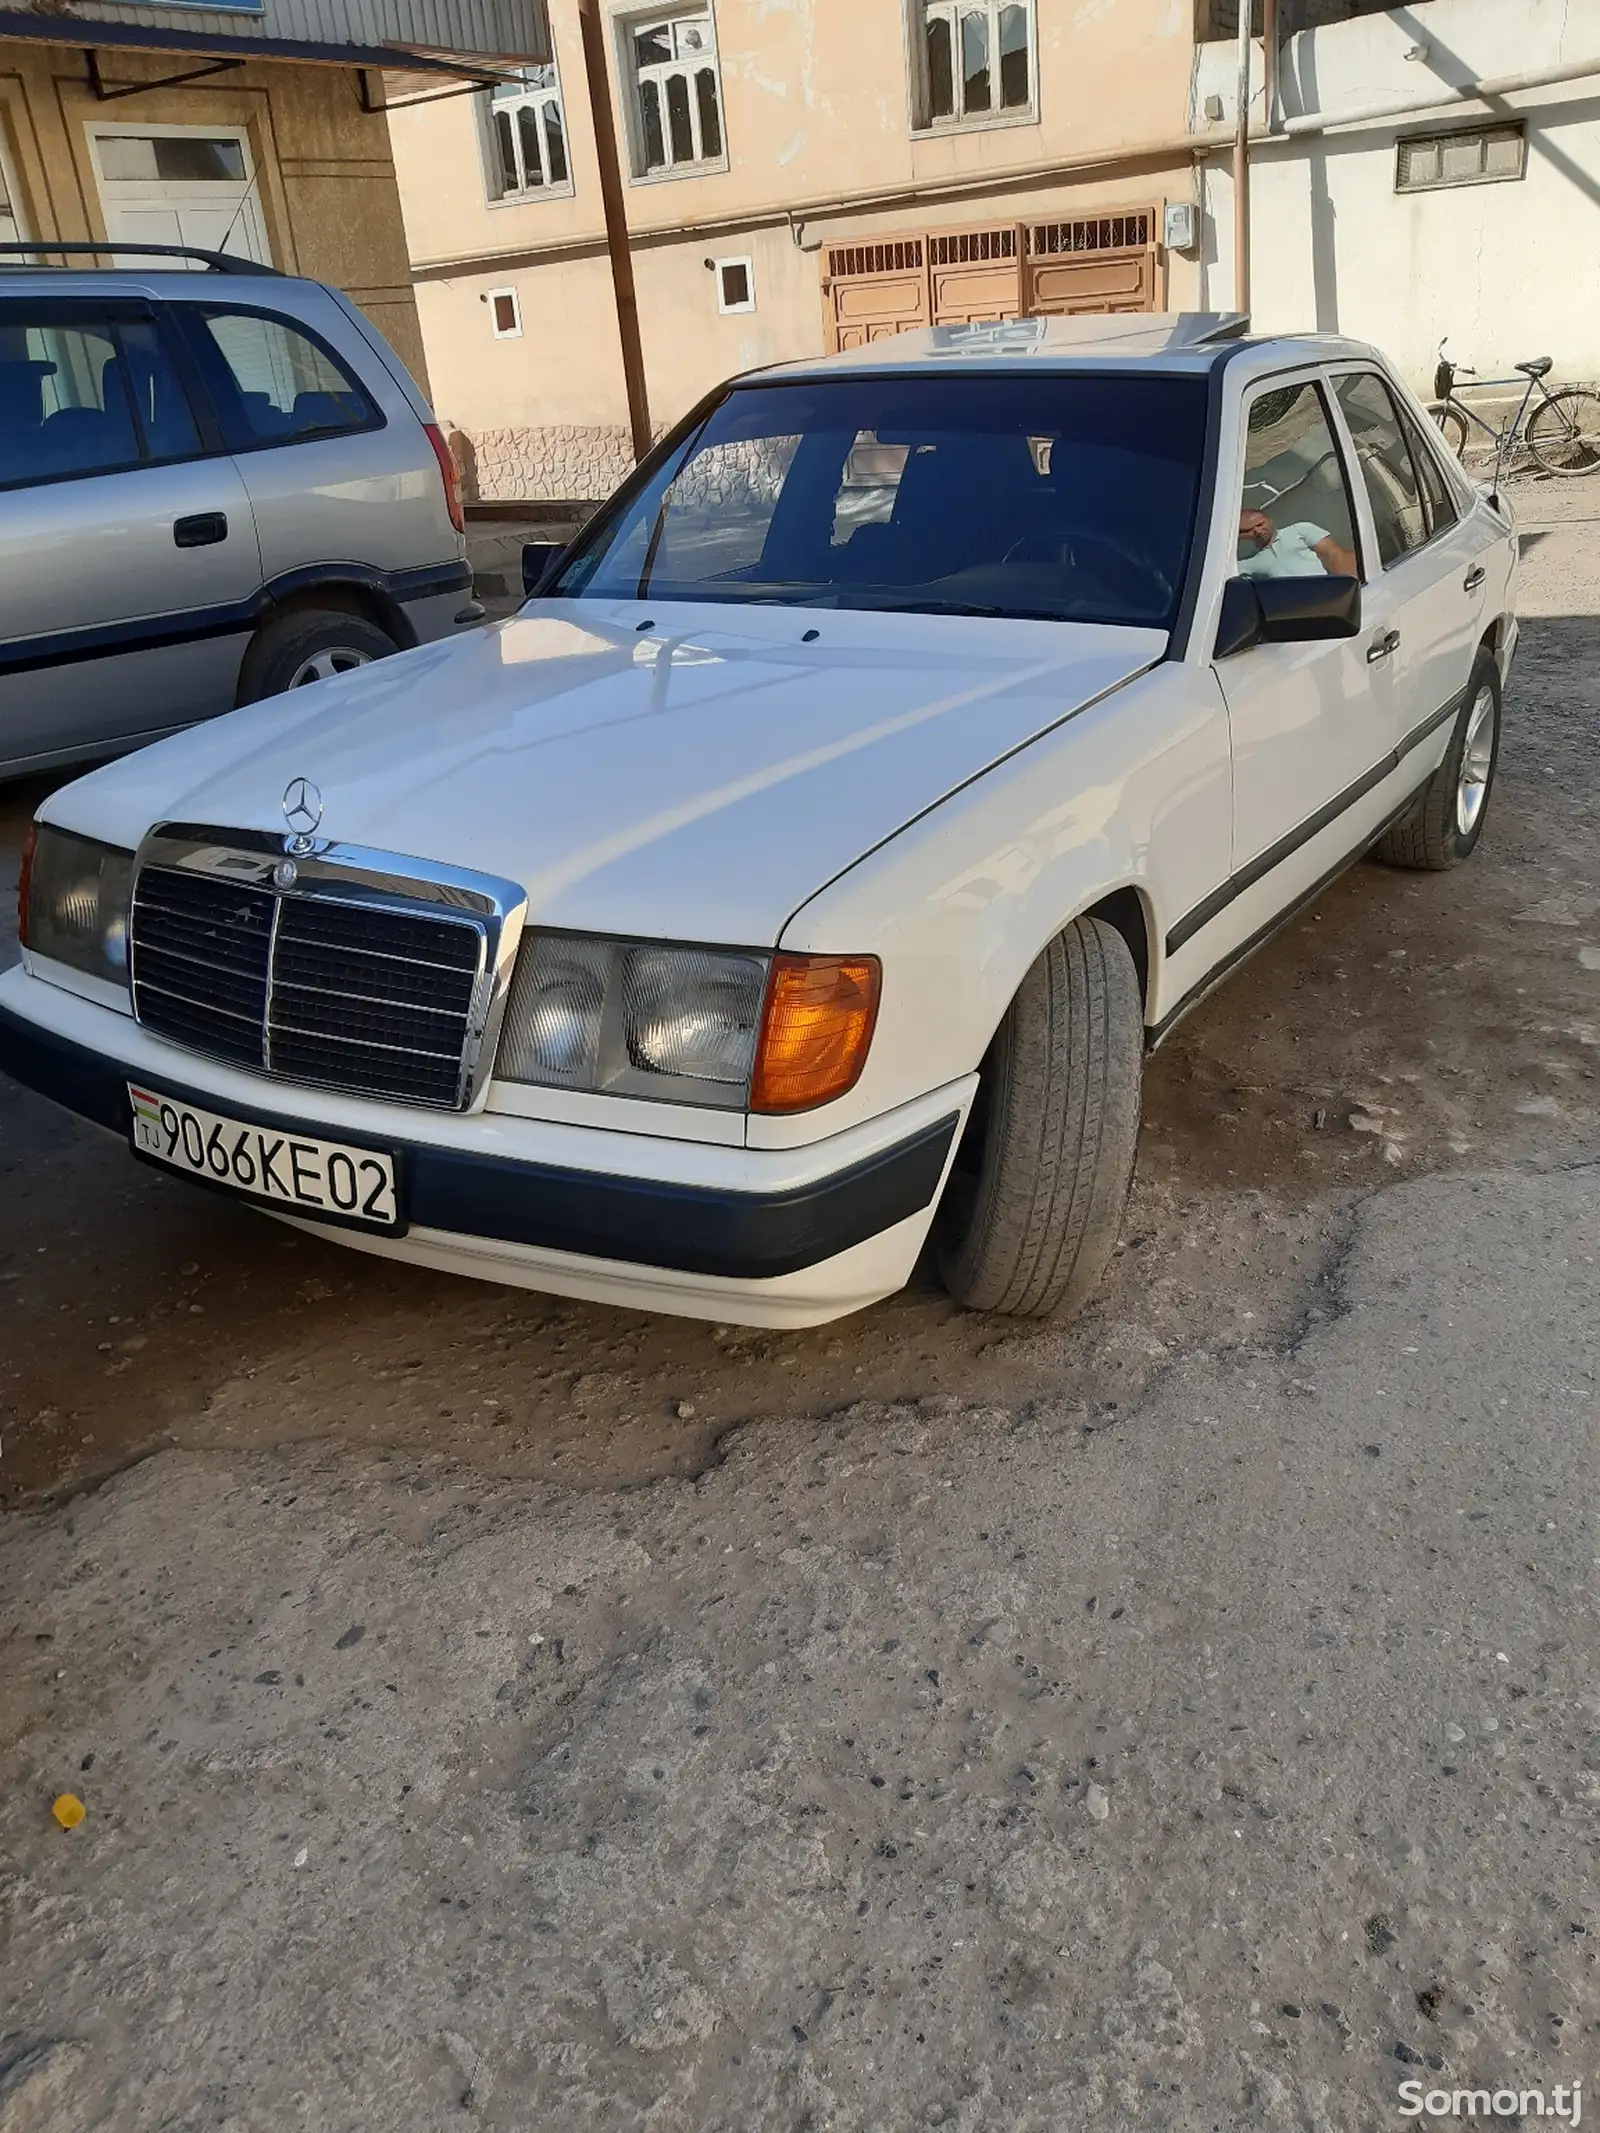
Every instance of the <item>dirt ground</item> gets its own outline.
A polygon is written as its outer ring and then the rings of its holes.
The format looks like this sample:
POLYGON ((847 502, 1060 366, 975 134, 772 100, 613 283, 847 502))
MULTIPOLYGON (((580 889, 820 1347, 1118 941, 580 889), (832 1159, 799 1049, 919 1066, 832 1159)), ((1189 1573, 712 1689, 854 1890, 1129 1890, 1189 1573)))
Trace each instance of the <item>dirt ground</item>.
MULTIPOLYGON (((1188 1021, 1154 1061, 1127 1240, 1100 1299, 1073 1325, 1009 1326, 956 1313, 926 1273, 902 1297, 836 1326, 781 1336, 629 1314, 453 1280, 343 1252, 142 1170, 112 1143, 7 1084, 0 1098, 0 1663, 0 2129, 554 2128, 1301 2127, 1332 2133, 1391 2122, 1406 2072, 1600 2078, 1599 1915, 1579 1831, 1600 1801, 1593 1536, 1600 1031, 1600 503, 1544 483, 1526 493, 1526 621, 1490 828, 1471 866, 1445 878, 1361 866, 1188 1021), (48 1808, 70 1786, 90 1816, 63 1836, 48 1808)), ((38 789, 0 791, 3 877, 38 789)))

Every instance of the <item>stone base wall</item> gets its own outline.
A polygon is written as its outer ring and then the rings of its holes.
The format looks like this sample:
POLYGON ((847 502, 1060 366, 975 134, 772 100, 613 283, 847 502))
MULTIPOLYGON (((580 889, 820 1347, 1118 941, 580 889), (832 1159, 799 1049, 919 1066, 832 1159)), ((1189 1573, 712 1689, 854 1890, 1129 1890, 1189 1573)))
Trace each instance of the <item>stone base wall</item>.
POLYGON ((631 471, 634 463, 627 428, 620 426, 561 426, 482 430, 470 433, 452 428, 448 438, 461 475, 464 494, 468 502, 506 502, 606 498, 631 471))

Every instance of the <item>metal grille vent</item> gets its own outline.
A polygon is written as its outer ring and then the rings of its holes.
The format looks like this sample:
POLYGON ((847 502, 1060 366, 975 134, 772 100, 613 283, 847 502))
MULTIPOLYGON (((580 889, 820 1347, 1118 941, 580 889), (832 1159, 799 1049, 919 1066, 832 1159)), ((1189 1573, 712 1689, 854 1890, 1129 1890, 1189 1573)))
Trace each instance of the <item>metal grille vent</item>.
POLYGON ((1081 253, 1144 247, 1151 244, 1152 217, 1146 210, 1124 214, 1032 225, 1029 238, 1030 254, 1035 257, 1056 257, 1081 253))
POLYGON ((932 265, 955 265, 1016 258, 1018 249, 1018 230, 1014 226, 969 230, 934 236, 929 241, 929 258, 932 265))
POLYGON ((924 263, 924 249, 921 240, 902 240, 830 248, 828 271, 831 277, 840 278, 921 268, 924 263))
POLYGON ((130 924, 134 1008, 141 1023, 175 1042, 225 1061, 307 1083, 427 1105, 455 1108, 464 1100, 486 951, 485 927, 470 917, 370 905, 348 897, 248 885, 181 868, 146 864, 136 880, 130 924))

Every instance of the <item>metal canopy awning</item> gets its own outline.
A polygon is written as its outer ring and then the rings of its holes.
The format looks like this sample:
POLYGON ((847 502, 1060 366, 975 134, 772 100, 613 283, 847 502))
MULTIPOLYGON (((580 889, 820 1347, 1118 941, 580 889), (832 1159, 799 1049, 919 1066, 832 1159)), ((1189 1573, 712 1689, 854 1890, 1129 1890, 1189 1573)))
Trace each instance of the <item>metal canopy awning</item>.
POLYGON ((435 78, 494 77, 495 70, 544 63, 551 54, 545 0, 265 0, 237 6, 120 6, 117 0, 81 0, 71 15, 34 8, 0 7, 0 39, 23 39, 104 51, 118 49, 180 54, 240 63, 259 57, 392 71, 435 78))

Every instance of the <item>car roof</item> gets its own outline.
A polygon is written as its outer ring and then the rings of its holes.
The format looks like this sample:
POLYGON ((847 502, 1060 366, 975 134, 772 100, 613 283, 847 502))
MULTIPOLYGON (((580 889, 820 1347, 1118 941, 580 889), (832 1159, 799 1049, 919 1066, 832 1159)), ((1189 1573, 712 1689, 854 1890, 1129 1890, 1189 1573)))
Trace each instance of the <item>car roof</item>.
POLYGON ((764 381, 879 373, 901 375, 920 372, 1030 372, 1133 367, 1168 374, 1204 374, 1226 355, 1249 350, 1240 372, 1246 376, 1289 365, 1352 357, 1371 358, 1374 352, 1360 343, 1332 335, 1252 335, 1247 319, 1236 313, 1103 314, 1016 319, 989 323, 918 328, 821 358, 778 364, 756 373, 764 381))

